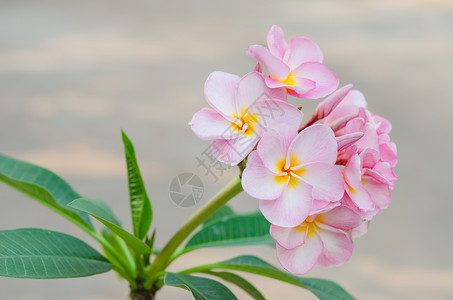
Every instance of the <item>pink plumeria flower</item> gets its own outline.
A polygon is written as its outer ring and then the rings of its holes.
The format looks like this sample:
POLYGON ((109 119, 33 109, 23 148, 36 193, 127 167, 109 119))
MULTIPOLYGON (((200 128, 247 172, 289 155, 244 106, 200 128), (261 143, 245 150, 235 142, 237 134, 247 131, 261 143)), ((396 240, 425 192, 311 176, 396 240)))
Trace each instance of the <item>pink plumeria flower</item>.
POLYGON ((372 113, 364 108, 360 108, 358 117, 351 120, 347 123, 344 129, 344 134, 348 134, 362 132, 364 136, 354 145, 357 146, 357 151, 360 153, 366 149, 373 149, 380 153, 380 160, 389 163, 391 167, 395 167, 397 163, 397 149, 395 144, 391 140, 389 134, 391 130, 391 123, 386 119, 372 113))
POLYGON ((379 211, 388 207, 391 201, 391 191, 397 178, 393 172, 390 163, 379 161, 379 152, 372 149, 367 149, 359 154, 352 154, 343 170, 343 174, 345 182, 345 188, 346 192, 343 201, 366 220, 373 218, 379 211))
POLYGON ((318 105, 313 116, 314 122, 315 122, 324 118, 330 115, 333 110, 339 105, 350 92, 354 86, 351 84, 341 87, 324 100, 318 104, 318 105))
POLYGON ((272 88, 285 87, 290 95, 302 98, 315 99, 323 97, 331 93, 337 88, 339 81, 335 74, 322 63, 323 58, 323 54, 318 45, 309 39, 304 37, 298 37, 293 39, 288 43, 285 41, 283 32, 281 28, 274 25, 271 28, 267 36, 268 49, 260 45, 253 45, 248 48, 246 54, 256 59, 266 67, 269 73, 269 77, 266 77, 266 84, 272 88))
POLYGON ((259 205, 261 211, 268 221, 279 226, 295 226, 300 224, 314 208, 318 209, 342 198, 344 191, 344 182, 340 170, 334 165, 337 157, 337 143, 331 129, 324 125, 319 124, 308 127, 297 134, 297 126, 282 128, 281 126, 278 131, 269 131, 262 138, 255 151, 250 154, 242 178, 242 184, 245 191, 251 196, 260 200, 259 205))
POLYGON ((356 90, 348 90, 347 86, 339 90, 335 93, 333 95, 341 91, 346 92, 346 94, 341 94, 341 101, 337 103, 333 110, 330 110, 328 114, 324 114, 323 117, 322 123, 331 127, 334 132, 336 136, 342 136, 344 128, 349 121, 357 117, 361 108, 366 109, 367 105, 366 100, 364 96, 360 91, 356 90))
POLYGON ((288 271, 292 273, 302 275, 309 271, 316 265, 324 267, 333 267, 338 266, 346 262, 351 257, 354 247, 350 237, 351 231, 355 228, 359 227, 362 222, 361 217, 345 206, 340 206, 311 215, 306 220, 294 227, 282 227, 271 224, 270 234, 277 243, 276 247, 278 259, 283 267, 288 271))
POLYGON ((231 165, 235 165, 242 161, 254 148, 265 131, 274 124, 283 124, 287 122, 300 124, 303 115, 301 111, 286 102, 286 93, 284 89, 270 89, 266 85, 262 74, 255 72, 249 73, 242 78, 235 75, 223 72, 214 72, 208 78, 205 84, 205 97, 212 108, 204 108, 195 114, 189 124, 196 135, 203 140, 213 140, 211 147, 212 154, 220 161, 231 165))

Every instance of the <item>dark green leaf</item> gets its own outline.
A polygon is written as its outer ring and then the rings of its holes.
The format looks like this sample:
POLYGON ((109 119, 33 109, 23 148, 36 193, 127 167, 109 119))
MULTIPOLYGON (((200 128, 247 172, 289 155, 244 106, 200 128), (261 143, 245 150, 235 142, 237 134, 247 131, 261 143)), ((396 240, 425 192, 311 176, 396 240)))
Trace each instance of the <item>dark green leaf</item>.
POLYGON ((113 216, 110 209, 106 209, 106 205, 98 200, 85 198, 79 198, 67 205, 71 207, 87 213, 95 218, 124 240, 127 244, 137 251, 142 254, 147 254, 151 252, 151 248, 144 243, 136 237, 118 226, 118 221, 113 216))
POLYGON ((218 272, 206 271, 204 273, 219 277, 226 281, 227 281, 234 284, 242 289, 250 295, 253 299, 258 300, 265 300, 264 296, 249 282, 242 277, 239 276, 233 273, 227 272, 218 272))
POLYGON ((61 278, 82 277, 106 272, 110 270, 111 265, 104 257, 86 243, 74 237, 65 234, 41 229, 30 228, 5 231, 0 231, 0 276, 18 278, 45 279, 61 278))
POLYGON ((215 222, 220 220, 220 219, 234 215, 235 215, 235 213, 230 206, 226 205, 224 205, 210 216, 207 220, 202 223, 203 227, 205 227, 215 222))
POLYGON ((199 300, 226 300, 237 299, 231 291, 225 286, 219 282, 211 279, 189 275, 182 274, 176 273, 167 273, 164 278, 164 284, 166 285, 179 287, 184 288, 192 292, 195 299, 199 300))
POLYGON ((245 255, 218 263, 193 268, 193 272, 202 272, 213 269, 227 269, 241 271, 260 275, 272 278, 292 284, 309 290, 321 300, 350 300, 355 299, 341 287, 337 284, 331 281, 323 279, 298 277, 280 270, 257 257, 253 256, 245 255))
POLYGON ((255 245, 274 243, 269 233, 270 223, 264 218, 260 212, 250 214, 242 215, 235 215, 225 216, 210 223, 202 228, 196 233, 192 237, 185 246, 184 252, 206 247, 232 246, 255 245))
POLYGON ((35 165, 11 158, 0 154, 0 180, 10 186, 42 203, 70 220, 83 226, 92 227, 89 217, 86 213, 74 210, 65 206, 72 201, 81 197, 64 180, 52 172, 48 170, 35 165))
POLYGON ((146 236, 151 225, 153 214, 152 207, 145 188, 136 158, 135 151, 132 143, 124 132, 122 130, 122 137, 125 151, 127 166, 130 201, 130 205, 133 228, 134 233, 139 239, 143 240, 146 236))

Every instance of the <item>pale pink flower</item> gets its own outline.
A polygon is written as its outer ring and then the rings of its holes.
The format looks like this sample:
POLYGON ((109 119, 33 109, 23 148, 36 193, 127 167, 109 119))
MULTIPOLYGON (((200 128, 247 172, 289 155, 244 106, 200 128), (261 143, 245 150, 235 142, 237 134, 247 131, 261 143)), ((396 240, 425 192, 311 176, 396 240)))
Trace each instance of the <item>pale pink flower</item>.
POLYGON ((360 153, 356 153, 351 156, 343 170, 343 175, 345 182, 345 188, 346 192, 342 200, 364 219, 371 220, 379 211, 388 207, 391 201, 391 191, 397 178, 393 172, 390 163, 379 161, 379 152, 372 149, 367 149, 360 153))
POLYGON ((350 237, 352 230, 359 227, 362 222, 361 218, 351 210, 344 206, 339 206, 332 209, 325 210, 311 215, 301 223, 294 227, 282 227, 271 224, 270 234, 277 243, 276 247, 278 259, 283 267, 288 271, 292 273, 301 275, 309 271, 316 265, 324 267, 333 267, 338 266, 346 262, 351 257, 353 250, 353 243, 350 237))
POLYGON ((242 184, 245 191, 251 196, 260 200, 259 205, 261 211, 268 221, 279 226, 295 226, 299 224, 314 210, 318 210, 327 206, 332 202, 338 201, 342 198, 344 191, 344 182, 340 170, 334 165, 337 157, 337 143, 331 129, 324 125, 319 124, 308 127, 297 134, 297 126, 289 127, 280 127, 278 131, 269 131, 262 138, 257 147, 249 156, 246 167, 242 176, 242 184))
POLYGON ((302 113, 295 107, 286 102, 286 92, 283 88, 271 89, 265 85, 263 75, 257 72, 250 72, 242 78, 235 75, 223 72, 213 72, 206 81, 204 90, 206 99, 212 108, 204 108, 195 114, 189 124, 198 138, 205 140, 213 140, 211 147, 211 152, 218 160, 231 165, 236 165, 246 157, 256 145, 264 132, 275 124, 284 124, 288 122, 300 125, 302 118, 302 113))
POLYGON ((266 84, 271 88, 285 87, 290 95, 303 98, 315 99, 323 97, 331 93, 337 88, 339 81, 335 74, 322 63, 323 55, 321 50, 318 45, 309 39, 304 37, 297 37, 293 39, 288 43, 285 41, 283 32, 281 28, 274 25, 271 28, 267 36, 268 49, 260 45, 253 45, 248 48, 246 54, 256 59, 266 67, 269 73, 269 77, 266 77, 266 84))
POLYGON ((339 89, 326 98, 326 99, 319 103, 312 118, 314 122, 315 122, 324 118, 330 115, 333 110, 339 105, 350 92, 352 90, 353 86, 354 85, 350 84, 339 89))
MULTIPOLYGON (((349 121, 357 117, 361 108, 367 108, 367 103, 364 96, 360 91, 356 90, 348 90, 346 86, 339 90, 346 91, 346 94, 342 94, 341 102, 337 103, 336 107, 328 113, 323 115, 322 123, 331 127, 334 132, 336 136, 342 135, 344 128, 349 121)), ((336 92, 332 95, 334 95, 338 92, 336 92)), ((320 110, 321 108, 316 109, 320 110)))

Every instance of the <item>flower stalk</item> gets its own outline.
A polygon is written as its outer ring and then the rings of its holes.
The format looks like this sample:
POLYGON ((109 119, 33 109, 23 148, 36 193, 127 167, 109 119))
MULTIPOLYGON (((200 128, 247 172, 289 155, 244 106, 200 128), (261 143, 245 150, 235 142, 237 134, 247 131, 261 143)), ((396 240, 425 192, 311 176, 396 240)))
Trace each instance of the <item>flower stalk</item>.
MULTIPOLYGON (((174 235, 165 246, 147 271, 148 274, 155 274, 164 271, 170 262, 173 254, 184 240, 203 222, 216 211, 231 199, 242 191, 241 178, 236 177, 220 191, 189 219, 186 222, 174 235)), ((151 288, 153 282, 157 279, 155 276, 151 276, 149 280, 144 283, 145 288, 151 288)))

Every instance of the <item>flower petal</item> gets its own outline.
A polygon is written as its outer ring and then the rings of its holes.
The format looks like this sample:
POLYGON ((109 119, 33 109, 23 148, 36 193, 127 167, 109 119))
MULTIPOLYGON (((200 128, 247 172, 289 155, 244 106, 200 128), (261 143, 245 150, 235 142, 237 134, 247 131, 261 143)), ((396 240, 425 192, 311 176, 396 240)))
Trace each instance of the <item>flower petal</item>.
POLYGON ((315 116, 316 114, 318 120, 324 118, 330 114, 343 100, 346 97, 353 87, 353 86, 354 85, 350 84, 339 89, 333 93, 331 95, 321 102, 320 102, 315 111, 315 116))
POLYGON ((390 188, 388 185, 380 183, 375 180, 368 177, 369 176, 364 176, 363 181, 363 186, 371 196, 372 200, 377 207, 381 209, 384 209, 388 207, 391 201, 391 197, 390 188))
POLYGON ((338 206, 331 210, 321 214, 317 216, 316 221, 323 223, 337 229, 346 230, 350 230, 359 226, 362 222, 362 221, 359 215, 355 213, 350 209, 345 206, 338 206))
POLYGON ((319 229, 319 235, 322 241, 324 247, 322 253, 318 259, 318 264, 323 267, 333 267, 338 266, 346 262, 351 257, 353 250, 354 246, 352 242, 345 233, 335 232, 323 229, 319 229))
POLYGON ((322 162, 332 164, 336 163, 337 155, 337 143, 333 131, 328 126, 320 124, 315 124, 301 131, 294 140, 289 149, 290 153, 296 156, 299 164, 313 162, 322 162))
POLYGON ((256 72, 252 72, 245 75, 240 81, 238 85, 236 97, 237 111, 242 112, 247 111, 250 106, 255 102, 263 99, 266 97, 266 93, 269 89, 264 81, 263 75, 256 72))
POLYGON ((344 150, 345 149, 349 147, 359 140, 364 135, 363 132, 356 132, 352 133, 346 134, 336 137, 336 139, 338 146, 338 151, 344 150))
POLYGON ((277 174, 281 173, 280 165, 282 160, 286 160, 287 153, 290 145, 294 138, 297 134, 297 127, 293 125, 293 128, 287 128, 284 130, 271 130, 265 133, 257 147, 258 153, 264 164, 268 169, 277 174))
POLYGON ((320 62, 306 62, 301 65, 296 69, 290 72, 296 77, 300 77, 312 80, 316 83, 316 87, 308 92, 302 95, 303 98, 314 99, 320 98, 326 96, 334 91, 338 87, 339 81, 337 77, 333 72, 320 62))
POLYGON ((286 54, 284 60, 290 67, 292 71, 297 68, 302 64, 308 62, 317 62, 321 63, 323 59, 323 54, 320 48, 316 43, 309 39, 305 37, 296 37, 291 40, 289 45, 289 49, 286 54))
POLYGON ((279 26, 273 25, 270 30, 267 36, 267 42, 269 50, 271 54, 278 58, 283 59, 285 52, 288 47, 288 45, 284 37, 284 35, 283 31, 279 26))
POLYGON ((251 45, 246 52, 247 55, 256 59, 262 63, 268 70, 270 76, 278 80, 282 80, 286 79, 291 69, 280 59, 271 54, 269 50, 264 47, 260 45, 251 45))
POLYGON ((331 202, 340 200, 342 198, 344 191, 344 180, 341 172, 339 168, 334 165, 329 164, 325 163, 307 163, 309 164, 304 164, 300 170, 302 170, 300 177, 306 182, 312 186, 313 190, 313 197, 318 200, 331 201, 331 202))
POLYGON ((362 166, 360 156, 357 154, 355 154, 350 157, 348 162, 343 170, 343 174, 346 182, 348 186, 355 190, 357 190, 361 189, 361 177, 362 173, 361 172, 362 166))
POLYGON ((283 182, 276 179, 276 175, 274 174, 266 168, 258 154, 257 151, 253 151, 249 156, 247 161, 247 165, 242 175, 242 185, 246 193, 255 198, 262 200, 273 200, 279 198, 282 194, 287 185, 288 181, 283 182))
POLYGON ((205 97, 208 103, 217 111, 223 115, 228 119, 232 119, 232 116, 237 115, 238 113, 236 108, 235 99, 236 90, 240 80, 239 76, 219 71, 217 71, 210 74, 206 81, 204 89, 205 97))
POLYGON ((235 138, 242 134, 241 132, 235 131, 233 127, 231 122, 227 120, 220 114, 212 109, 208 108, 203 108, 195 114, 189 124, 197 137, 203 140, 222 139, 230 139, 235 138))
POLYGON ((287 249, 292 249, 302 245, 305 241, 307 233, 307 227, 299 227, 301 226, 293 227, 282 227, 271 224, 270 230, 270 234, 277 243, 281 246, 287 249))
POLYGON ((253 149, 259 140, 259 136, 253 134, 247 136, 243 135, 238 138, 226 140, 227 139, 222 139, 214 140, 211 145, 211 153, 220 161, 226 164, 231 165, 236 165, 244 159, 253 149))
POLYGON ((285 189, 280 197, 273 201, 261 200, 259 203, 260 210, 269 222, 278 226, 289 227, 293 227, 302 223, 308 215, 312 205, 312 187, 302 181, 299 180, 295 186, 289 186, 285 189))
POLYGON ((305 97, 306 94, 312 90, 316 88, 316 82, 312 80, 306 78, 293 76, 294 77, 290 77, 291 83, 292 81, 291 85, 285 83, 285 87, 290 95, 301 98, 305 97))
POLYGON ((313 235, 306 239, 305 243, 298 247, 289 250, 277 244, 276 247, 277 252, 277 256, 283 268, 292 273, 300 275, 304 274, 311 270, 316 264, 319 258, 323 251, 323 243, 318 235, 313 235))

